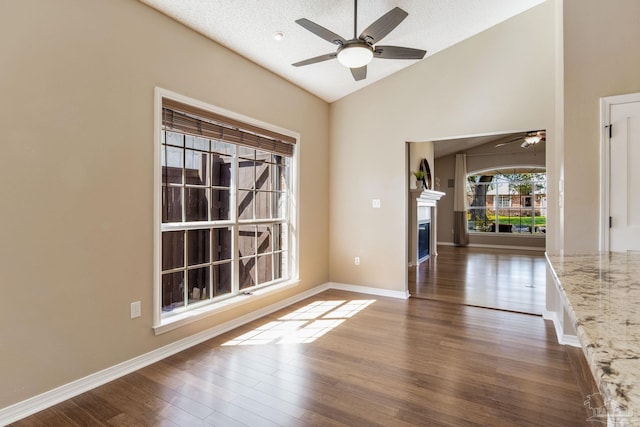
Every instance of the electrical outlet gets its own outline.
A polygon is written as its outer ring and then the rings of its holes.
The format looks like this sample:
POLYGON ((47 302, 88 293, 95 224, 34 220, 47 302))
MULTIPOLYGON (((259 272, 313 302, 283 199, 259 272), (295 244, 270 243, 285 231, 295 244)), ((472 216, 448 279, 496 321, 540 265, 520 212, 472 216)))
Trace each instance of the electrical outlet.
POLYGON ((130 315, 131 319, 136 318, 141 316, 141 302, 139 301, 135 301, 137 302, 132 302, 130 305, 130 315))
POLYGON ((360 257, 355 257, 354 263, 356 264, 354 265, 358 265, 356 266, 360 265, 360 257))
POLYGON ((372 207, 375 208, 379 208, 381 207, 381 203, 380 199, 372 199, 372 207))

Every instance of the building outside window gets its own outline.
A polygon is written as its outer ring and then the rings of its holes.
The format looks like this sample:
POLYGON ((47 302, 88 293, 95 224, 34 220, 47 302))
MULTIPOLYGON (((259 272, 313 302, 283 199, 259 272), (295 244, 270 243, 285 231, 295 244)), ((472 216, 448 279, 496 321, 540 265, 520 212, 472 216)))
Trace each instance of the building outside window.
POLYGON ((291 211, 293 156, 293 144, 276 140, 273 135, 249 125, 244 129, 233 119, 231 125, 212 113, 213 119, 204 110, 202 116, 185 107, 163 100, 160 155, 161 167, 161 204, 159 285, 161 320, 193 309, 215 304, 292 278, 291 211))
POLYGON ((499 195, 498 202, 498 207, 501 208, 507 208, 511 207, 511 196, 507 195, 499 195))

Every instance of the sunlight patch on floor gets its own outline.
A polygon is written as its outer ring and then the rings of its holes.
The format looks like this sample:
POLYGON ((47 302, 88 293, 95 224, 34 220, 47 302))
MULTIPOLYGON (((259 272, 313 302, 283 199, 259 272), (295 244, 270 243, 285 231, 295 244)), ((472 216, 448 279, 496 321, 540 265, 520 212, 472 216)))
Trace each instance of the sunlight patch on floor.
POLYGON ((276 321, 269 322, 223 344, 224 346, 247 345, 283 344, 300 343, 310 343, 332 330, 377 300, 329 300, 327 301, 317 301, 281 317, 276 321))

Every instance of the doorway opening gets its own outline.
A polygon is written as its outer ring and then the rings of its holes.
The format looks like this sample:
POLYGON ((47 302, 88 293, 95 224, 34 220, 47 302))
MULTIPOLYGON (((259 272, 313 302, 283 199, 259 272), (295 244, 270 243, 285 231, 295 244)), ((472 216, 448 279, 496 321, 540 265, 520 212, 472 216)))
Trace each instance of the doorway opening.
MULTIPOLYGON (((422 262, 408 266, 408 289, 412 297, 445 301, 458 304, 540 315, 545 310, 546 265, 544 257, 547 227, 546 166, 546 131, 538 130, 433 141, 429 142, 433 153, 432 172, 435 190, 446 194, 438 201, 437 212, 438 219, 435 232, 438 240, 431 245, 437 250, 422 262), (469 246, 456 246, 453 241, 454 216, 453 199, 456 154, 465 154, 467 167, 466 196, 466 212, 469 246)), ((410 190, 409 209, 411 215, 411 195, 410 190)))

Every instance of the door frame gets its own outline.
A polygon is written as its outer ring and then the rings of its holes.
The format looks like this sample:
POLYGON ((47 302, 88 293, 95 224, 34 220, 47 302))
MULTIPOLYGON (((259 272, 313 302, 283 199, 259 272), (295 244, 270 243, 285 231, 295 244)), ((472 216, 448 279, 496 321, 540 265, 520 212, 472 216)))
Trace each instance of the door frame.
POLYGON ((610 205, 610 164, 611 160, 610 155, 610 140, 609 136, 610 112, 612 105, 629 103, 640 102, 640 93, 633 93, 621 95, 604 97, 600 98, 600 204, 599 251, 610 251, 610 234, 609 227, 610 205))

